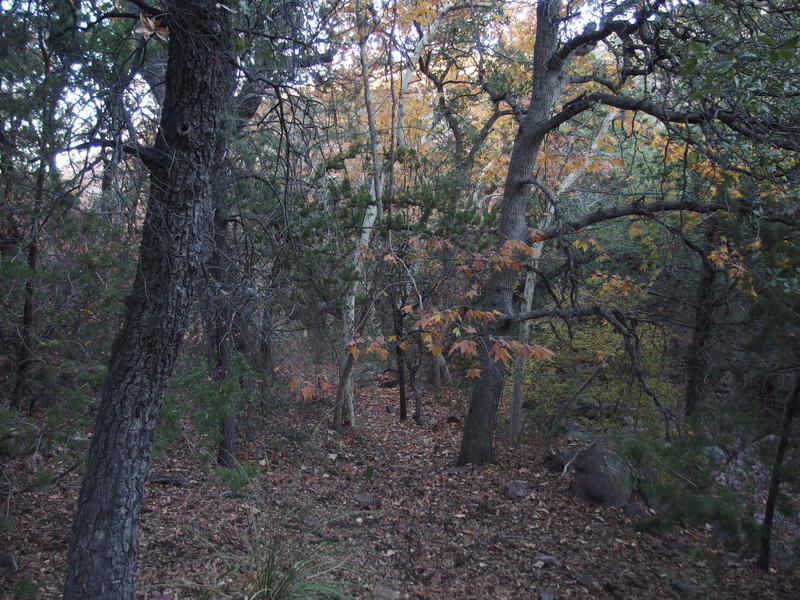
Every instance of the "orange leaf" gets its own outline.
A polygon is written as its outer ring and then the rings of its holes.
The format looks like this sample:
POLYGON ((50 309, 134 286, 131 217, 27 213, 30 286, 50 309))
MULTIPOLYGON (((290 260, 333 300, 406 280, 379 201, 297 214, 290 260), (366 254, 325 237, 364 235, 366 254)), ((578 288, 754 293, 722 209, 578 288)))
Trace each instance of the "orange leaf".
POLYGON ((480 377, 481 371, 481 369, 476 368, 467 370, 466 375, 467 378, 475 379, 480 377))
POLYGON ((554 352, 544 347, 540 346, 532 346, 530 351, 531 355, 540 360, 549 361, 553 359, 554 352))
POLYGON ((449 352, 448 356, 452 355, 453 352, 457 350, 463 355, 468 355, 473 356, 477 354, 477 343, 472 340, 463 340, 458 342, 453 343, 449 352))
POLYGON ((360 351, 355 342, 350 342, 346 347, 346 351, 350 354, 352 355, 354 360, 357 360, 360 354, 360 351))
POLYGON ((496 361, 502 361, 505 366, 508 367, 510 363, 511 359, 511 355, 507 349, 504 344, 499 341, 497 341, 490 350, 489 353, 494 359, 496 361))

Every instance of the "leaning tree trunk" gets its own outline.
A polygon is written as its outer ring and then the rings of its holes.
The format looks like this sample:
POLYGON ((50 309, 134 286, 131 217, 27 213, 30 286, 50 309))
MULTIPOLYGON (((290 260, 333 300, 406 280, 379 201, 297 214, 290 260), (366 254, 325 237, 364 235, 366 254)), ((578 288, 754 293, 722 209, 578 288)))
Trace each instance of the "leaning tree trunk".
MULTIPOLYGON (((542 0, 537 7, 537 32, 535 44, 533 90, 528 111, 515 138, 504 189, 499 226, 499 246, 510 240, 526 240, 528 231, 525 214, 530 194, 531 173, 546 132, 542 124, 549 117, 552 107, 564 86, 564 63, 547 64, 557 47, 559 20, 557 0, 542 0)), ((484 464, 493 461, 493 446, 497 412, 502 391, 506 368, 502 362, 494 361, 488 352, 496 338, 513 334, 513 320, 501 317, 498 322, 485 327, 480 353, 481 374, 472 389, 470 408, 466 419, 458 464, 484 464)), ((516 269, 503 268, 497 271, 492 270, 484 289, 485 307, 509 316, 513 315, 513 298, 518 274, 516 269)))
MULTIPOLYGON (((511 414, 509 428, 509 444, 516 447, 521 442, 522 426, 522 391, 527 360, 525 356, 521 354, 516 359, 513 378, 511 401, 511 414)), ((532 309, 536 283, 536 275, 535 270, 538 266, 544 246, 544 241, 538 241, 531 245, 533 252, 527 261, 527 268, 521 312, 527 312, 532 309)), ((554 198, 548 197, 545 212, 536 229, 545 230, 554 223, 557 206, 552 206, 553 202, 558 202, 561 195, 569 191, 578 180, 586 172, 585 168, 572 170, 560 184, 554 198)), ((596 153, 600 141, 610 126, 617 111, 611 108, 605 117, 590 147, 590 154, 596 153)), ((520 326, 519 336, 522 342, 527 343, 530 336, 530 321, 525 320, 520 326)))
POLYGON ((156 145, 141 154, 151 172, 150 198, 141 243, 138 270, 127 305, 127 319, 113 347, 74 523, 63 598, 67 600, 132 600, 137 525, 157 417, 186 326, 199 270, 204 261, 212 216, 212 181, 224 149, 224 110, 229 105, 234 83, 234 60, 228 11, 213 0, 168 0, 165 5, 170 34, 165 100, 156 145))
POLYGON ((763 569, 767 569, 770 563, 771 543, 771 535, 775 509, 777 504, 779 488, 783 478, 781 471, 787 450, 790 444, 792 424, 800 406, 800 375, 796 375, 793 390, 786 403, 780 437, 775 459, 774 459, 764 517, 761 530, 761 536, 758 560, 758 566, 763 569))

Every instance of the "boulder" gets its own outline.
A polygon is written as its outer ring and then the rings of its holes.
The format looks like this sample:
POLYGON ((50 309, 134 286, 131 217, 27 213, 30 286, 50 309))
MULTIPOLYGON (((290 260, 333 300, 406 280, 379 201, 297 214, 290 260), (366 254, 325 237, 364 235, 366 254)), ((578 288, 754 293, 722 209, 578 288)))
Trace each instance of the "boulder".
POLYGON ((518 499, 526 497, 528 493, 526 481, 518 480, 512 480, 505 483, 504 488, 504 495, 509 498, 514 499, 518 499))
POLYGON ((555 473, 562 473, 565 465, 574 457, 574 451, 570 450, 563 450, 549 457, 546 466, 549 471, 555 473))
POLYGON ((640 474, 637 490, 646 506, 658 513, 662 513, 668 511, 672 505, 672 501, 662 486, 658 481, 658 474, 652 471, 640 474))
POLYGON ((585 501, 606 506, 615 506, 620 507, 625 505, 632 492, 632 474, 629 466, 622 456, 612 450, 596 444, 579 455, 573 464, 575 469, 575 480, 571 489, 575 496, 585 501))
POLYGON ((644 508, 635 503, 628 503, 622 507, 626 514, 632 517, 643 519, 651 517, 644 508))
POLYGON ((595 434, 587 430, 586 427, 579 422, 575 421, 565 423, 561 428, 561 431, 564 438, 573 440, 579 442, 591 442, 596 438, 595 434))

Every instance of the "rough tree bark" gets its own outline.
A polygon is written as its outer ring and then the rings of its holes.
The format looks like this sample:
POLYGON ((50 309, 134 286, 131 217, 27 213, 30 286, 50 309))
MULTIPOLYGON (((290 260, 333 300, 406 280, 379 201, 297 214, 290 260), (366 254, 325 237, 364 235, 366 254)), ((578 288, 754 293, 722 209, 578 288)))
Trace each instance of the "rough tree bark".
POLYGON ((695 315, 692 331, 691 343, 688 349, 685 363, 686 377, 686 385, 684 399, 684 414, 688 418, 696 414, 698 407, 702 404, 705 393, 705 383, 708 367, 708 359, 706 347, 713 330, 713 316, 717 303, 714 292, 716 270, 708 256, 719 242, 720 230, 719 216, 711 215, 706 224, 703 244, 702 248, 695 248, 698 252, 700 263, 699 277, 695 305, 695 315))
POLYGON ((155 146, 141 154, 151 173, 150 197, 140 249, 139 267, 127 305, 127 319, 113 347, 74 522, 63 598, 67 600, 87 599, 132 600, 137 525, 146 474, 149 468, 155 424, 187 322, 199 270, 206 257, 212 217, 212 180, 224 153, 225 114, 234 86, 234 65, 228 9, 212 0, 167 0, 164 6, 170 34, 165 100, 155 146))
MULTIPOLYGON (((542 0, 538 3, 534 63, 533 90, 528 111, 521 123, 514 142, 504 189, 499 226, 500 246, 509 239, 526 241, 528 232, 525 214, 530 194, 530 176, 546 132, 540 125, 548 118, 555 102, 564 87, 564 61, 550 61, 557 47, 559 22, 559 0, 542 0)), ((493 338, 513 334, 514 320, 502 319, 500 325, 490 324, 485 329, 479 351, 481 374, 472 389, 470 408, 466 419, 461 448, 457 461, 460 466, 469 463, 484 464, 492 461, 495 423, 506 370, 501 362, 493 360, 489 353, 493 338)), ((487 310, 496 310, 506 315, 513 314, 513 294, 517 278, 517 270, 509 268, 492 271, 484 290, 485 306, 487 310)))
MULTIPOLYGON (((522 430, 522 391, 527 360, 525 356, 520 353, 515 362, 511 402, 511 412, 508 436, 510 445, 517 446, 520 442, 522 430)), ((530 244, 533 252, 527 261, 527 268, 522 305, 519 311, 526 312, 532 310, 533 301, 536 285, 536 275, 535 270, 538 266, 544 246, 544 240, 530 244)), ((545 230, 553 225, 557 208, 553 203, 559 201, 559 197, 569 191, 578 180, 586 171, 586 167, 570 171, 560 184, 554 198, 548 196, 545 213, 541 218, 537 227, 538 230, 545 230)), ((606 115, 590 147, 590 153, 595 154, 601 139, 608 130, 617 111, 611 109, 606 115)), ((520 324, 519 337, 526 344, 530 335, 530 321, 526 320, 520 324)))

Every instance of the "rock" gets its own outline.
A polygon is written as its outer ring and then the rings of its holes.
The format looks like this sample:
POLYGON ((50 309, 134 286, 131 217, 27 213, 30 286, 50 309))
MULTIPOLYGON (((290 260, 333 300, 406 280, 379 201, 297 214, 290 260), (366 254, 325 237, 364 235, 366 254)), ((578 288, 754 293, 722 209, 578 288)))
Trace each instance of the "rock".
POLYGON ((700 596, 700 591, 693 585, 681 579, 677 578, 670 581, 670 587, 677 597, 683 600, 691 600, 700 596))
POLYGON ((363 508, 367 509, 374 508, 380 508, 381 504, 381 500, 372 495, 365 493, 357 493, 353 495, 353 499, 363 508))
POLYGON ((645 478, 640 480, 637 490, 642 499, 647 507, 657 512, 661 513, 667 511, 671 506, 671 500, 664 494, 660 491, 657 485, 653 483, 651 479, 645 478))
POLYGON ((547 589, 540 591, 538 596, 539 600, 555 600, 556 596, 554 591, 550 589, 547 589))
POLYGON ((577 582, 583 585, 590 587, 599 588, 601 583, 595 578, 587 574, 580 571, 571 571, 570 574, 577 582))
POLYGON ((572 439, 581 442, 591 442, 596 438, 595 434, 589 432, 580 422, 568 422, 563 425, 562 429, 564 432, 564 437, 572 439))
POLYGON ((451 475, 460 474, 465 472, 469 470, 469 468, 465 466, 451 466, 446 469, 446 474, 451 475))
POLYGON ((512 480, 505 483, 504 488, 504 495, 509 498, 514 499, 518 499, 526 497, 528 493, 526 482, 521 480, 512 480))
POLYGON ((401 597, 401 593, 383 585, 378 584, 373 587, 373 593, 375 597, 381 600, 397 600, 401 597))
POLYGON ((381 368, 378 364, 366 361, 365 362, 361 362, 356 370, 355 379, 357 384, 364 385, 372 383, 378 379, 380 374, 381 368))
POLYGON ((627 515, 637 518, 648 518, 650 516, 644 508, 635 503, 628 503, 623 506, 623 509, 627 515))
POLYGON ((574 411, 578 416, 588 419, 598 419, 602 414, 602 404, 596 399, 589 397, 585 397, 581 396, 577 402, 574 411))
POLYGON ((624 506, 632 492, 632 474, 626 461, 616 452, 598 445, 595 445, 575 459, 575 480, 572 487, 573 492, 578 499, 605 506, 624 506))
POLYGON ((561 567, 562 563, 559 559, 553 556, 549 555, 538 555, 536 558, 536 562, 541 562, 544 566, 553 567, 561 567))
POLYGON ((724 449, 718 446, 705 446, 701 448, 701 454, 714 466, 719 466, 724 465, 727 460, 727 454, 724 449))
POLYGON ((19 569, 17 558, 13 552, 8 552, 0 555, 0 571, 5 571, 9 573, 16 573, 19 569))
POLYGON ((564 467, 574 455, 574 451, 568 450, 564 450, 556 454, 550 456, 547 462, 546 467, 550 472, 561 473, 564 467))

